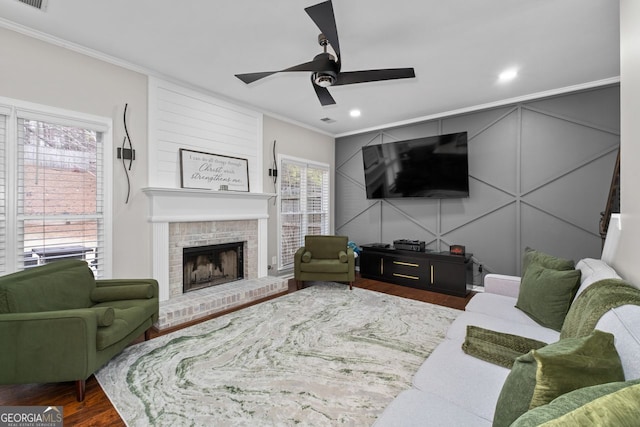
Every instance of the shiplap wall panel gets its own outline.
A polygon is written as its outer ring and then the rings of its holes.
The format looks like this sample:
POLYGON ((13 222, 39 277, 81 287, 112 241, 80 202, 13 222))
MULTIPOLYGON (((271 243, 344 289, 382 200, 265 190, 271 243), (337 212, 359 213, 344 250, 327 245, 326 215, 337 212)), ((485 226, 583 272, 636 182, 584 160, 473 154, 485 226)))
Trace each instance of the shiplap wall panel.
POLYGON ((262 114, 187 88, 155 78, 150 78, 149 83, 149 185, 153 187, 180 188, 180 175, 179 152, 180 148, 215 154, 242 158, 248 160, 250 190, 260 192, 262 188, 262 114))

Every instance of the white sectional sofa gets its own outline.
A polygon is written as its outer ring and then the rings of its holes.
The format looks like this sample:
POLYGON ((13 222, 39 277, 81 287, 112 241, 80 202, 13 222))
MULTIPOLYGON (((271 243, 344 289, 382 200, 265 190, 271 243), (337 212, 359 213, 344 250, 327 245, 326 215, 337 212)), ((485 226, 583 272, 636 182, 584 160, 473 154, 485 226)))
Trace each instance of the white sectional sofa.
MULTIPOLYGON (((539 325, 515 306, 519 291, 520 277, 490 274, 485 277, 485 292, 477 294, 471 299, 464 312, 452 324, 445 339, 432 353, 414 376, 412 387, 400 393, 384 411, 374 425, 378 427, 395 426, 491 426, 498 398, 510 370, 465 354, 462 349, 467 325, 474 325, 493 330, 522 336, 550 343, 558 341, 559 332, 539 325)), ((640 306, 625 305, 610 310, 598 321, 596 328, 614 335, 616 349, 619 353, 626 380, 640 378, 640 306)), ((619 277, 613 269, 600 259, 582 259, 575 265, 581 272, 581 283, 577 296, 589 286, 602 279, 619 277)))

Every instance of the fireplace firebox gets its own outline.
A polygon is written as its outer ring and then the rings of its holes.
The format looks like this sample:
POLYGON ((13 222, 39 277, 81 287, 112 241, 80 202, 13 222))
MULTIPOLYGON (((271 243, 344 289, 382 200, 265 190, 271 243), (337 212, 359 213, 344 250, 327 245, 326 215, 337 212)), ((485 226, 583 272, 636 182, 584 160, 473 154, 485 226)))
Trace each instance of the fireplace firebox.
POLYGON ((183 248, 183 293, 243 279, 244 277, 244 242, 229 243, 183 248))

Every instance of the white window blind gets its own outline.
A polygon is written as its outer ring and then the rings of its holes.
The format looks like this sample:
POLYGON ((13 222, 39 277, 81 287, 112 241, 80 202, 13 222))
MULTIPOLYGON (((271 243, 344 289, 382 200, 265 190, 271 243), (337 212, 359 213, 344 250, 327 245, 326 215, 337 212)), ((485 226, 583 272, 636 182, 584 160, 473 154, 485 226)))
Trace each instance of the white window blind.
POLYGON ((16 257, 18 270, 62 259, 76 258, 86 260, 99 278, 104 276, 103 256, 107 252, 104 246, 105 224, 102 132, 75 126, 63 125, 40 120, 17 117, 17 227, 16 257))
POLYGON ((280 202, 279 209, 280 241, 279 248, 279 269, 287 268, 293 265, 295 252, 304 244, 304 235, 320 235, 329 233, 329 169, 328 165, 315 164, 287 158, 281 158, 279 197, 280 202))

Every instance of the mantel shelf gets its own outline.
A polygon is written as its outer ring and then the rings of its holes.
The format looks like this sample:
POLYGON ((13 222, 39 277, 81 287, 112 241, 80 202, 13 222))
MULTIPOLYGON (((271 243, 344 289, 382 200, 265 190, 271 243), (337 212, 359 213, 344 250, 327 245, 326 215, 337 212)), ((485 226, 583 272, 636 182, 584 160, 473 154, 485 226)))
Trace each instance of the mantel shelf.
POLYGON ((268 215, 268 200, 276 194, 232 191, 221 191, 194 189, 149 187, 141 190, 150 198, 149 220, 153 222, 181 222, 265 219, 268 215))
POLYGON ((142 189, 142 191, 152 197, 195 197, 193 196, 211 198, 238 198, 261 199, 268 199, 276 196, 276 193, 261 193, 253 192, 231 191, 221 191, 201 189, 177 188, 148 187, 142 189))

